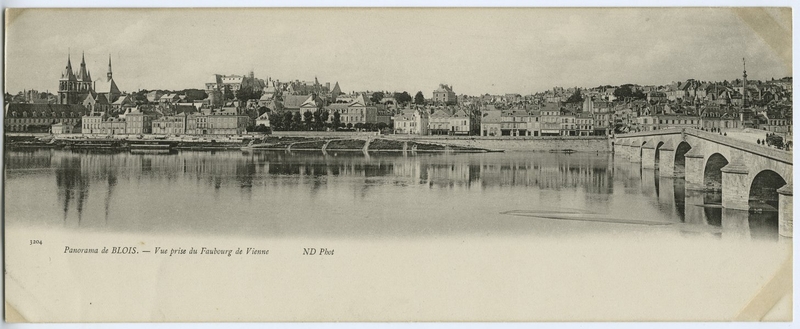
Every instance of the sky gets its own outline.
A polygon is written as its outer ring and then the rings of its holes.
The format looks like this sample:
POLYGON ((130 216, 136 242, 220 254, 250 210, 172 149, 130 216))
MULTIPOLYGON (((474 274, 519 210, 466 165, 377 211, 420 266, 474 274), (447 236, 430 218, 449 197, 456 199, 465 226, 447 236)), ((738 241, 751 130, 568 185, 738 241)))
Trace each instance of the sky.
POLYGON ((742 77, 742 58, 746 58, 748 79, 767 79, 791 76, 791 11, 774 9, 682 8, 596 9, 574 8, 396 8, 252 9, 30 9, 11 13, 6 32, 6 91, 13 93, 26 89, 55 92, 69 53, 76 69, 83 53, 94 80, 106 76, 108 56, 112 56, 114 80, 121 90, 202 88, 213 74, 245 74, 253 69, 257 78, 281 80, 315 80, 340 84, 343 91, 422 91, 427 96, 442 83, 451 84, 457 94, 512 93, 529 94, 560 86, 594 87, 599 85, 642 84, 664 84, 691 78, 701 80, 731 80, 742 77))

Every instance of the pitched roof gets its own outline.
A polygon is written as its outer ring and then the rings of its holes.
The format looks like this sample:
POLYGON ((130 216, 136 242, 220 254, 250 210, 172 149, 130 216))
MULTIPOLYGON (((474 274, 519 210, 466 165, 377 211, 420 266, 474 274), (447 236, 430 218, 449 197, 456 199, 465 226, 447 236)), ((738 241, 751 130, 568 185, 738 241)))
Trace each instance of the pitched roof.
POLYGON ((353 101, 348 104, 350 106, 366 106, 366 102, 363 94, 359 94, 353 101))
POLYGON ((9 103, 6 108, 6 117, 24 117, 26 113, 29 117, 33 116, 34 111, 38 117, 47 117, 62 116, 61 113, 66 113, 66 116, 84 116, 87 112, 86 108, 82 105, 58 104, 45 104, 39 103, 35 104, 21 103, 9 103))
POLYGON ((431 114, 430 118, 448 118, 452 116, 448 113, 448 112, 443 109, 440 109, 431 114))
POLYGON ((120 93, 120 91, 113 79, 99 79, 95 81, 94 91, 98 93, 120 93))
POLYGON ((269 118, 270 112, 264 112, 264 113, 260 115, 257 119, 258 120, 269 120, 269 118))
POLYGON ((126 103, 130 103, 130 100, 129 95, 122 95, 122 96, 118 98, 114 103, 113 101, 113 105, 122 105, 126 103))
POLYGON ((501 115, 501 111, 497 110, 493 110, 495 111, 485 111, 481 120, 482 123, 500 123, 502 120, 501 115))
POLYGON ((193 105, 186 105, 178 104, 180 105, 175 105, 175 113, 181 113, 192 114, 198 111, 196 107, 193 105))
POLYGON ((451 116, 456 117, 469 117, 468 113, 465 110, 461 109, 459 110, 458 110, 451 116))
POLYGON ((283 106, 286 108, 297 108, 299 109, 304 102, 308 99, 308 96, 302 95, 287 95, 283 96, 283 106))
POLYGON ((393 120, 398 121, 413 121, 414 119, 414 113, 412 112, 404 112, 406 111, 402 112, 398 115, 394 117, 393 116, 393 120))

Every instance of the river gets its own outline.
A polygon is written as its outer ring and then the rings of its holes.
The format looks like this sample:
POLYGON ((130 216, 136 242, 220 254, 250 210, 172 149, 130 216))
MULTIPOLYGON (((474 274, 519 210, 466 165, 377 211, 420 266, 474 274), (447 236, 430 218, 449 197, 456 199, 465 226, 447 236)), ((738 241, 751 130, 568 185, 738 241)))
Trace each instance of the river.
POLYGON ((26 223, 75 229, 138 232, 241 234, 264 236, 302 236, 327 235, 354 237, 497 234, 502 235, 553 235, 599 230, 659 230, 707 234, 711 240, 725 234, 750 236, 754 238, 777 239, 777 212, 751 214, 708 206, 716 197, 712 194, 685 190, 682 178, 661 178, 655 171, 638 169, 639 164, 616 160, 610 154, 508 153, 470 154, 379 154, 347 153, 333 154, 268 152, 252 154, 237 152, 182 152, 174 154, 84 153, 50 150, 8 152, 6 159, 6 212, 8 224, 26 223), (562 229, 557 225, 564 221, 581 221, 587 225, 566 224, 562 229))

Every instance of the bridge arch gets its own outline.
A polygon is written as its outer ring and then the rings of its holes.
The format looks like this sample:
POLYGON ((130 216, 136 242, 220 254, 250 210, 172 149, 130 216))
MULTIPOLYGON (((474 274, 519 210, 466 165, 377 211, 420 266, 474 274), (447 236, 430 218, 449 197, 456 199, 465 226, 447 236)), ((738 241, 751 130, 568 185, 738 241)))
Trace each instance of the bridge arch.
POLYGON ((643 158, 643 152, 644 146, 648 143, 646 142, 648 141, 644 140, 640 143, 636 143, 638 144, 639 158, 641 161, 643 158))
POLYGON ((655 147, 655 153, 654 157, 655 157, 654 163, 654 167, 657 168, 659 168, 660 158, 660 151, 661 147, 665 144, 663 141, 658 141, 655 147))
POLYGON ((674 169, 674 173, 681 174, 685 173, 685 169, 686 161, 685 156, 692 148, 690 144, 685 141, 681 141, 675 149, 674 169))
POLYGON ((786 185, 787 181, 779 174, 772 170, 766 169, 759 172, 753 179, 750 186, 749 195, 749 204, 751 209, 778 209, 778 195, 777 190, 786 185))
POLYGON ((703 182, 705 190, 718 191, 722 191, 722 173, 721 169, 730 163, 727 158, 719 153, 715 153, 710 156, 706 162, 703 173, 703 182))
POLYGON ((779 233, 779 225, 780 215, 776 216, 775 213, 781 211, 779 204, 778 190, 786 184, 786 180, 778 173, 769 169, 759 171, 753 179, 750 185, 748 200, 748 205, 751 212, 749 219, 750 230, 752 235, 777 236, 779 233))

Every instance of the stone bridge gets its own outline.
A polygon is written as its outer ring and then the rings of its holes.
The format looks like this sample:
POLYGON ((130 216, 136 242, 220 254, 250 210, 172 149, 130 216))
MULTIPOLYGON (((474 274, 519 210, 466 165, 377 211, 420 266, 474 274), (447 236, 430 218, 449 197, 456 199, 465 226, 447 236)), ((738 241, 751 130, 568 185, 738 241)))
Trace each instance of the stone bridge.
POLYGON ((625 158, 640 164, 643 169, 657 169, 660 176, 673 177, 685 177, 686 189, 721 192, 721 204, 722 208, 755 211, 772 210, 777 207, 780 235, 792 237, 792 201, 793 161, 791 152, 776 149, 754 143, 750 143, 714 133, 690 128, 675 128, 618 135, 612 140, 612 149, 617 157, 625 158))

